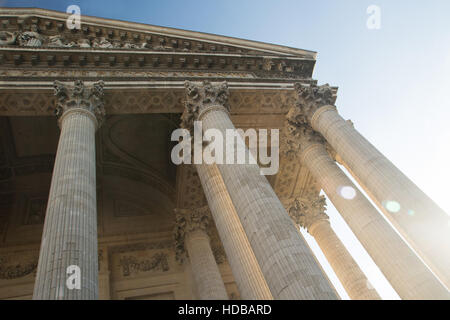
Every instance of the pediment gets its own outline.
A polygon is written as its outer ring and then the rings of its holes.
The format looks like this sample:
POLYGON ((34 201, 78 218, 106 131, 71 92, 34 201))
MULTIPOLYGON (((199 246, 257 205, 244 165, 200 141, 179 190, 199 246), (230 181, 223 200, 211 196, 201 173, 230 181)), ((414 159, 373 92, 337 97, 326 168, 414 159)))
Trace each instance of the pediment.
MULTIPOLYGON (((45 36, 54 38, 44 40, 44 45, 58 46, 57 40, 59 35, 67 40, 66 45, 73 41, 72 47, 83 47, 83 43, 77 43, 81 39, 90 40, 90 47, 110 49, 146 49, 158 51, 188 52, 234 53, 264 55, 291 56, 315 59, 316 53, 312 51, 265 43, 217 35, 165 27, 86 16, 82 16, 81 30, 69 30, 66 25, 66 20, 70 15, 66 13, 36 8, 0 8, 2 30, 21 31, 30 31, 33 26, 37 26, 40 33, 45 36)), ((89 43, 84 43, 86 49, 89 43)))
POLYGON ((282 74, 289 78, 311 78, 316 56, 316 52, 259 42, 203 33, 163 27, 85 16, 81 18, 81 29, 68 30, 65 22, 70 14, 35 8, 0 8, 0 64, 13 67, 28 66, 41 67, 45 66, 84 67, 106 67, 168 69, 183 69, 241 71, 251 71, 266 75, 272 73, 282 74))

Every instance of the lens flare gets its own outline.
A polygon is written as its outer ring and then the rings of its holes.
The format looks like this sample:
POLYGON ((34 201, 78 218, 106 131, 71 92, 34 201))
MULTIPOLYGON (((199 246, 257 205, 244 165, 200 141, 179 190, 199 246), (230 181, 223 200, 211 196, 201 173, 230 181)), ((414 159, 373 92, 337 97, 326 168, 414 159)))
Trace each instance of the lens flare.
POLYGON ((343 198, 349 200, 353 199, 356 195, 356 191, 353 187, 349 186, 342 186, 338 188, 338 194, 343 198))
POLYGON ((384 207, 390 212, 392 213, 396 213, 400 211, 401 207, 399 203, 396 201, 389 200, 384 203, 384 207))
POLYGON ((409 209, 407 213, 409 214, 407 215, 414 216, 415 215, 415 211, 411 209, 409 209))

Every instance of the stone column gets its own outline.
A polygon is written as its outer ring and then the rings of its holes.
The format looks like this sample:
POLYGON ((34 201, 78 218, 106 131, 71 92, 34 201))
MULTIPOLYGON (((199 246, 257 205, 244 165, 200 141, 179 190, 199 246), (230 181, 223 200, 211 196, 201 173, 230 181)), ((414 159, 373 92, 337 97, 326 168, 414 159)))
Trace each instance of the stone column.
POLYGON ((246 235, 227 190, 219 171, 215 165, 200 164, 196 166, 199 177, 221 240, 242 299, 247 300, 268 300, 273 299, 272 296, 251 248, 246 235))
POLYGON ((313 129, 321 133, 368 192, 386 216, 397 228, 402 235, 446 285, 450 288, 450 256, 448 248, 450 248, 450 216, 440 208, 382 154, 355 129, 351 122, 345 121, 338 113, 333 103, 332 90, 328 85, 320 86, 304 86, 297 84, 299 99, 296 115, 300 121, 309 123, 313 129))
MULTIPOLYGON (((278 198, 265 177, 260 174, 260 168, 255 164, 217 164, 218 167, 251 246, 272 294, 275 299, 337 299, 336 294, 329 284, 310 252, 307 244, 298 237, 298 231, 278 198)), ((186 108, 183 117, 183 127, 190 128, 194 120, 201 120, 204 130, 215 129, 222 133, 225 139, 227 129, 235 129, 229 115, 228 96, 228 89, 226 83, 214 85, 205 81, 203 84, 186 83, 186 108)), ((234 141, 226 141, 226 144, 237 146, 234 141)), ((247 155, 249 149, 245 148, 247 155)))
POLYGON ((320 247, 349 296, 353 300, 380 300, 380 297, 370 284, 366 277, 331 227, 328 216, 325 212, 326 201, 324 196, 318 196, 308 195, 310 199, 304 199, 296 198, 291 201, 288 211, 294 222, 307 230, 314 238, 320 247))
POLYGON ((402 299, 450 299, 449 293, 442 284, 372 205, 337 165, 327 152, 323 138, 306 125, 301 125, 287 120, 286 151, 288 155, 299 155, 301 164, 307 167, 369 254, 402 299))
POLYGON ((57 114, 61 131, 55 162, 45 220, 42 239, 33 299, 58 300, 85 299, 98 299, 98 293, 97 217, 96 182, 95 132, 104 116, 103 101, 103 82, 98 82, 91 85, 84 85, 82 81, 76 81, 74 85, 68 85, 55 81, 55 94, 57 98, 57 114), (66 283, 71 274, 75 275, 78 267, 81 284, 80 288, 69 289, 66 283), (75 266, 73 270, 68 274, 68 266, 75 266))
POLYGON ((186 251, 192 267, 194 281, 198 295, 201 300, 228 300, 228 296, 218 267, 213 254, 210 243, 210 239, 207 231, 209 224, 209 216, 207 207, 196 209, 177 209, 175 232, 177 259, 181 262, 186 251))

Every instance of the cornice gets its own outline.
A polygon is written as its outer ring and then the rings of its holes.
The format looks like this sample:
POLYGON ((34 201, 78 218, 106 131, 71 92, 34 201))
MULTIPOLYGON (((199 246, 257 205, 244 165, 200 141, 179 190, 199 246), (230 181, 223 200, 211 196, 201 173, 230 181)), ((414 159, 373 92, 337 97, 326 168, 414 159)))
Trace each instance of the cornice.
MULTIPOLYGON (((307 57, 312 59, 316 59, 316 52, 307 50, 272 44, 212 34, 151 25, 139 23, 108 19, 82 15, 83 24, 88 24, 97 27, 108 27, 122 30, 138 32, 146 32, 169 36, 201 41, 207 41, 213 43, 229 45, 240 47, 244 49, 250 49, 266 51, 269 54, 281 54, 307 57)), ((20 17, 33 16, 37 18, 50 19, 58 20, 65 23, 70 14, 56 11, 37 8, 0 8, 0 16, 13 17, 20 17)))
POLYGON ((2 35, 0 50, 0 65, 4 68, 30 68, 43 67, 52 69, 57 67, 84 69, 100 68, 117 69, 117 68, 162 70, 166 69, 197 70, 244 71, 253 72, 258 78, 273 78, 310 79, 315 65, 315 53, 302 50, 238 39, 173 29, 82 16, 82 30, 68 30, 64 24, 68 14, 38 9, 0 9, 0 31, 2 35), (136 29, 135 25, 141 27, 136 29))

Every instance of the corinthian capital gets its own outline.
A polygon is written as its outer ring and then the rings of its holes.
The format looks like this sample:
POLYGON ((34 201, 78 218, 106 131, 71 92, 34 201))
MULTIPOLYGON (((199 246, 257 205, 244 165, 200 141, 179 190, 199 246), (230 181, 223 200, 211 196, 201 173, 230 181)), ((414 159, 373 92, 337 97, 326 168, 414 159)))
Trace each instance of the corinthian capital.
POLYGON ((229 94, 228 87, 226 82, 214 83, 214 84, 208 81, 198 82, 185 81, 185 108, 182 117, 182 128, 191 128, 194 121, 199 119, 203 113, 212 108, 222 108, 229 112, 228 98, 229 94))
POLYGON ((282 152, 286 157, 290 158, 300 156, 305 149, 314 144, 324 144, 325 141, 321 135, 315 131, 308 125, 304 123, 291 122, 288 114, 285 125, 284 132, 282 139, 282 152))
POLYGON ((328 105, 333 105, 335 101, 335 94, 331 86, 327 84, 319 86, 312 84, 308 85, 297 83, 294 86, 297 93, 298 98, 296 106, 292 108, 289 114, 289 119, 291 122, 295 122, 299 124, 310 124, 311 119, 316 110, 323 106, 328 105))
POLYGON ((183 261, 186 254, 185 249, 185 239, 188 234, 197 230, 201 230, 208 233, 211 218, 209 208, 208 206, 204 206, 204 207, 192 209, 175 209, 176 216, 175 217, 174 239, 175 241, 176 257, 179 262, 183 261))
POLYGON ((314 225, 316 222, 324 220, 328 221, 329 217, 325 212, 326 208, 326 201, 325 197, 320 195, 314 196, 308 196, 305 199, 297 198, 292 199, 289 204, 287 210, 290 216, 294 222, 309 231, 310 227, 314 225))
POLYGON ((83 109, 89 111, 97 119, 98 127, 99 127, 103 120, 105 114, 103 96, 103 91, 104 81, 99 81, 87 86, 80 80, 76 80, 73 85, 64 83, 57 81, 54 82, 54 94, 57 98, 57 104, 55 112, 58 119, 59 119, 68 111, 72 109, 83 109))

